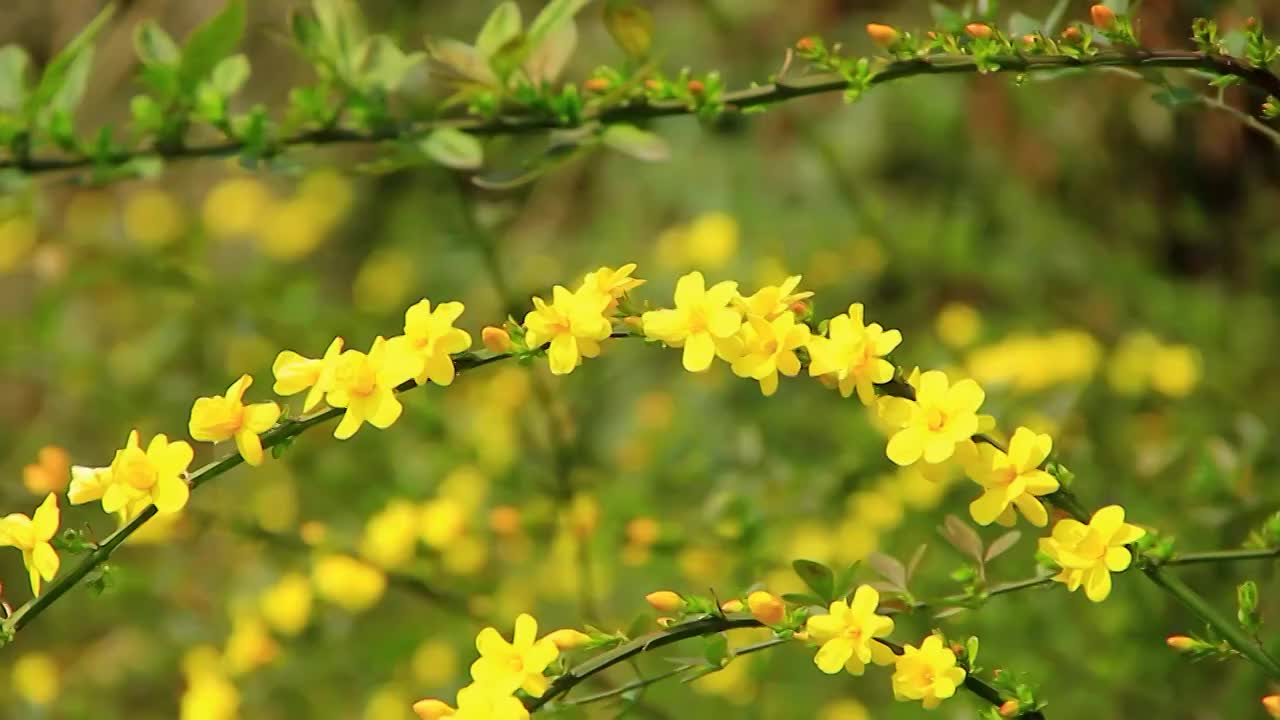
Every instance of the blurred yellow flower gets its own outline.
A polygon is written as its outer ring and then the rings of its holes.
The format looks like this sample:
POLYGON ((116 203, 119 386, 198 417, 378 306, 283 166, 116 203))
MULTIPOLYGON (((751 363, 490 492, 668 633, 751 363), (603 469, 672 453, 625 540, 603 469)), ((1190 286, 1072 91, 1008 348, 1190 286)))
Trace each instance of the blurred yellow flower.
POLYGON ((310 389, 304 401, 303 412, 309 412, 316 407, 332 385, 334 372, 338 359, 343 351, 344 339, 338 336, 331 343, 321 359, 306 358, 295 352, 286 350, 279 353, 273 364, 272 370, 276 381, 272 389, 277 395, 289 396, 310 389))
POLYGON ((423 642, 412 655, 411 666, 415 680, 420 684, 430 687, 443 687, 453 682, 457 673, 458 659, 456 650, 450 643, 437 639, 433 639, 423 642))
POLYGON ((252 177, 233 177, 218 183, 205 197, 201 212, 203 227, 212 237, 225 238, 249 235, 257 229, 268 207, 272 202, 271 192, 261 181, 252 177))
POLYGON ((123 222, 126 235, 145 248, 156 249, 169 245, 183 233, 186 227, 186 220, 182 207, 170 192, 157 188, 149 188, 137 191, 125 201, 123 222))
POLYGON ((1079 330, 1058 330, 1042 336, 1019 334, 1011 335, 1001 341, 973 349, 967 356, 965 363, 967 373, 980 383, 1008 384, 1018 391, 1034 392, 1061 384, 1088 380, 1096 372, 1101 353, 1097 340, 1087 333, 1079 330))
POLYGON ((939 312, 935 321, 935 329, 943 343, 953 348, 963 348, 972 344, 976 341, 981 330, 981 317, 977 310, 970 305, 958 302, 951 302, 944 306, 939 312))
POLYGON ((840 698, 824 704, 819 710, 817 720, 870 720, 871 716, 864 705, 855 699, 851 698, 840 698))
POLYGON ((257 466, 263 462, 263 450, 259 436, 275 424, 280 415, 280 408, 275 402, 269 402, 245 405, 242 400, 244 393, 254 380, 250 375, 244 374, 229 387, 224 395, 198 398, 193 405, 189 421, 189 431, 192 438, 198 441, 217 443, 234 438, 239 453, 249 465, 257 466))
POLYGON ((141 503, 148 502, 155 504, 161 513, 177 512, 185 506, 189 497, 190 489, 184 477, 194 454, 190 445, 182 441, 170 442, 164 434, 154 436, 145 451, 141 448, 138 430, 132 430, 125 448, 117 451, 110 467, 110 479, 101 498, 104 511, 111 513, 127 508, 131 511, 141 503))
POLYGON ((283 576, 260 596, 258 606, 263 618, 271 628, 282 635, 293 636, 301 632, 309 622, 312 610, 312 588, 306 577, 298 573, 290 573, 283 576))
POLYGON ((239 711, 240 697, 236 688, 223 674, 210 672, 188 676, 188 685, 181 698, 179 720, 236 720, 239 711))
POLYGON ((368 609, 379 601, 386 589, 387 581, 385 574, 377 568, 346 555, 331 554, 317 557, 313 563, 312 580, 318 595, 350 612, 357 613, 368 609))
POLYGON ((472 339, 469 333, 452 326, 466 309, 461 302, 447 302, 439 304, 433 310, 429 299, 423 299, 408 309, 405 314, 404 335, 391 339, 390 343, 403 344, 405 352, 421 365, 415 374, 416 382, 420 385, 430 381, 438 385, 447 386, 453 382, 455 371, 452 354, 462 352, 471 347, 472 339))
POLYGON ((940 463, 952 457, 957 444, 968 440, 980 429, 977 411, 985 397, 983 390, 970 378, 951 385, 946 375, 940 371, 928 371, 921 374, 915 386, 916 400, 912 401, 894 397, 880 398, 886 421, 901 428, 889 440, 886 451, 887 457, 898 465, 910 465, 922 459, 927 463, 940 463))
POLYGON ((443 553, 441 560, 444 570, 453 575, 465 576, 474 575, 484 568, 487 558, 487 548, 483 541, 473 536, 463 536, 453 541, 443 553))
POLYGON ((366 703, 362 716, 362 720, 403 720, 405 716, 405 708, 410 705, 409 696, 401 689, 393 685, 389 685, 379 688, 373 692, 366 703))
POLYGON ((865 326, 863 318, 864 308, 860 302, 850 305, 847 313, 836 316, 829 321, 826 337, 816 336, 809 341, 810 362, 809 376, 835 375, 841 395, 848 398, 855 390, 864 405, 870 406, 875 400, 874 385, 889 382, 894 377, 894 366, 883 358, 898 346, 903 338, 897 329, 885 330, 878 322, 865 326))
POLYGON ((354 306, 364 312, 374 314, 388 313, 402 305, 413 286, 416 265, 409 254, 397 249, 385 249, 374 252, 361 264, 353 282, 352 293, 354 306))
POLYGON ((268 205, 260 222, 261 230, 258 237, 259 247, 265 255, 275 260, 286 262, 302 259, 314 251, 322 241, 330 226, 326 221, 329 211, 323 204, 315 201, 297 198, 268 205))
POLYGON ((454 720, 527 720, 530 715, 518 698, 503 689, 485 685, 477 682, 462 688, 457 693, 457 700, 458 705, 456 709, 441 701, 431 698, 414 702, 413 711, 423 720, 437 720, 441 718, 454 718, 454 720))
POLYGON ((1053 580, 1065 584, 1072 593, 1083 584, 1088 598, 1095 603, 1107 599, 1112 587, 1110 573, 1126 570, 1132 561, 1132 555, 1125 545, 1134 542, 1147 533, 1141 528, 1124 522, 1125 512, 1121 506, 1112 505, 1099 509, 1092 517, 1088 525, 1071 518, 1061 520, 1054 526, 1051 537, 1039 539, 1039 549, 1063 569, 1053 580))
POLYGON ((24 214, 0 219, 0 273, 9 272, 17 268, 34 246, 37 238, 38 230, 34 219, 24 214))
POLYGON ((339 172, 330 168, 325 168, 310 172, 297 187, 297 197, 315 207, 317 222, 327 231, 346 215, 350 208, 354 197, 350 180, 339 172))
POLYGON ((814 659, 815 664, 825 673, 834 674, 843 669, 854 675, 862 675, 867 664, 871 662, 882 665, 892 664, 894 660, 893 651, 874 639, 886 637, 895 629, 893 619, 876 614, 879 602, 879 593, 869 585, 862 585, 857 588, 851 603, 840 600, 831 603, 827 614, 810 616, 805 625, 811 639, 821 645, 814 659))
POLYGON ((423 542, 431 548, 439 550, 445 549, 464 534, 467 523, 467 517, 461 504, 450 498, 436 498, 422 504, 418 525, 423 542))
POLYGON ((1052 448, 1052 440, 1049 435, 1037 434, 1025 427, 1018 427, 1011 439, 1007 453, 986 443, 979 445, 980 461, 971 468, 972 479, 984 488, 984 493, 970 504, 971 515, 978 524, 985 526, 995 522, 1008 526, 1015 524, 1014 507, 1033 525, 1043 527, 1047 524, 1048 512, 1038 497, 1058 491, 1059 483, 1052 475, 1038 468, 1048 456, 1052 448))
POLYGON ((660 340, 672 347, 683 347, 683 365, 689 372, 702 372, 709 368, 720 346, 737 333, 742 323, 740 311, 730 306, 737 294, 737 282, 723 281, 707 289, 702 272, 694 271, 680 278, 674 293, 675 309, 664 309, 645 312, 642 317, 644 335, 660 340))
POLYGON ((920 700, 926 709, 935 708, 945 699, 953 696, 965 679, 966 673, 964 669, 956 666, 956 657, 939 635, 934 634, 925 639, 919 648, 909 645, 905 645, 903 654, 897 658, 892 683, 895 698, 902 701, 920 700))
POLYGON ((56 495, 50 492, 44 501, 30 517, 20 513, 12 513, 0 519, 0 547, 16 547, 22 552, 23 561, 28 571, 33 595, 39 595, 42 580, 52 580, 59 568, 60 560, 50 541, 58 531, 60 516, 56 495))
POLYGON ((60 687, 60 672, 57 664, 49 654, 38 652, 29 652, 18 657, 12 667, 11 676, 13 688, 17 696, 30 704, 40 706, 49 705, 57 698, 60 687))
POLYGON ((366 422, 380 429, 386 429, 400 417, 403 407, 395 396, 396 387, 414 377, 419 367, 417 361, 404 345, 391 344, 379 335, 375 340, 368 354, 353 350, 346 350, 333 362, 332 387, 327 389, 325 397, 331 406, 347 410, 333 433, 336 439, 349 439, 366 422))
POLYGON ((56 445, 48 445, 41 448, 37 454, 36 462, 25 466, 23 470, 23 482, 28 491, 38 496, 65 491, 70 479, 70 457, 66 450, 56 445))
POLYGON ((612 296, 601 292, 594 287, 586 286, 571 294, 564 286, 556 285, 553 289, 553 302, 549 305, 538 296, 532 299, 535 310, 527 313, 524 322, 527 346, 534 348, 550 343, 547 354, 552 374, 560 375, 568 374, 581 364, 583 358, 594 358, 600 354, 600 341, 607 339, 612 331, 611 323, 604 314, 612 301, 612 296))
POLYGON ((1201 375, 1201 362, 1199 353, 1196 349, 1186 345, 1164 345, 1149 359, 1150 365, 1151 385, 1158 392, 1171 398, 1184 398, 1198 385, 1201 375))
POLYGON ((232 629, 227 639, 224 651, 224 659, 225 665, 231 675, 245 674, 271 663, 279 655, 280 647, 268 631, 266 623, 255 614, 242 612, 237 614, 232 623, 232 629))
POLYGON ((476 637, 476 646, 481 656, 471 667, 471 674, 477 685, 496 688, 501 692, 511 693, 518 687, 534 697, 540 697, 546 690, 550 682, 544 673, 548 665, 558 657, 559 650, 550 638, 537 639, 538 624, 534 618, 527 614, 520 614, 516 619, 512 643, 507 642, 497 630, 491 627, 484 628, 476 637))
POLYGON ((732 357, 731 368, 735 375, 755 379, 759 382, 762 394, 768 398, 777 392, 780 374, 793 377, 799 373, 801 365, 796 351, 807 346, 811 338, 808 326, 796 322, 795 317, 791 312, 781 312, 772 320, 767 320, 760 316, 749 316, 746 323, 742 324, 734 348, 730 352, 732 357))
POLYGON ((725 266, 733 257, 739 245, 739 226, 735 217, 723 212, 708 212, 696 217, 688 227, 684 240, 685 245, 684 249, 690 266, 718 269, 725 266))
POLYGON ((415 504, 408 500, 393 500, 383 509, 369 518, 365 526, 359 547, 359 554, 366 560, 385 569, 401 568, 413 559, 419 535, 418 521, 419 511, 415 504))

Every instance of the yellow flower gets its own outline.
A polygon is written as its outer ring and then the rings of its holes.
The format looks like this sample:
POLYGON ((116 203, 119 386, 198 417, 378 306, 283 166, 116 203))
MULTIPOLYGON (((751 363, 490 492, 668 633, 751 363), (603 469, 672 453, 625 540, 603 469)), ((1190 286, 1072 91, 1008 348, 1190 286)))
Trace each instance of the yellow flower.
POLYGON ((21 550, 24 563, 28 571, 33 595, 39 595, 42 580, 52 580, 59 568, 60 560, 50 542, 58 530, 59 522, 59 512, 56 495, 51 492, 31 517, 20 513, 12 513, 0 519, 0 546, 17 548, 21 550))
POLYGON ((885 418, 888 422, 901 428, 890 437, 887 447, 887 457, 900 466, 910 465, 923 458, 925 462, 935 464, 948 460, 954 453, 957 444, 968 440, 980 429, 977 411, 985 397, 983 390, 972 379, 965 379, 951 386, 946 375, 940 371, 929 371, 921 374, 915 386, 917 399, 910 401, 900 398, 881 398, 885 418))
POLYGON ((1013 435, 1007 453, 984 443, 979 448, 980 460, 971 470, 974 480, 984 488, 984 494, 970 504, 970 512, 975 521, 984 526, 996 521, 1005 526, 1013 526, 1015 506, 1034 526, 1043 527, 1047 524, 1048 515, 1044 505, 1036 498, 1058 491, 1059 483, 1052 475, 1039 468, 1052 449, 1052 440, 1048 434, 1038 434, 1025 427, 1019 427, 1013 435))
POLYGON ((189 431, 193 440, 209 442, 219 442, 234 438, 238 451, 248 464, 256 466, 263 462, 263 450, 259 435, 272 427, 280 416, 280 408, 273 402, 244 405, 242 399, 244 392, 253 382, 252 377, 245 374, 232 384, 224 396, 202 397, 196 400, 192 408, 189 423, 189 431))
POLYGON ((188 685, 180 701, 180 720, 234 720, 239 717, 240 696, 234 685, 220 672, 202 672, 188 676, 188 685))
POLYGON ((1068 590, 1073 592, 1083 584, 1088 598, 1095 603, 1106 599, 1111 589, 1110 573, 1126 570, 1133 559, 1130 551, 1124 547, 1145 535, 1145 530, 1124 522, 1124 509, 1117 504, 1098 509, 1087 525, 1073 519, 1063 519, 1054 526, 1051 537, 1039 539, 1039 548, 1063 569, 1054 579, 1067 585, 1068 590))
POLYGON ((165 435, 159 434, 153 437, 145 451, 141 448, 139 433, 135 429, 130 434, 125 448, 117 451, 110 467, 110 479, 101 498, 104 511, 111 513, 126 509, 132 514, 133 509, 152 502, 161 513, 177 512, 185 506, 191 490, 183 476, 194 455, 190 445, 182 441, 169 442, 165 435))
POLYGON ((583 288, 589 288, 609 296, 615 301, 634 289, 644 284, 646 280, 630 277, 637 267, 636 263, 628 263, 616 269, 604 266, 586 275, 583 282, 583 288))
POLYGON ((441 701, 433 698, 417 701, 413 706, 413 710, 421 720, 439 720, 443 718, 451 718, 455 720, 527 720, 529 713, 519 699, 507 692, 501 692, 495 688, 474 683, 459 690, 457 694, 458 707, 456 709, 441 701))
POLYGON ((295 636, 305 628, 310 618, 312 607, 312 592, 310 584, 305 576, 297 573, 291 573, 283 577, 274 585, 266 590, 259 599, 258 604, 264 620, 276 631, 284 635, 295 636))
POLYGON ((646 336, 660 340, 672 347, 683 347, 683 365, 689 372, 703 372, 709 367, 716 353, 718 342, 723 342, 737 333, 742 323, 742 317, 736 309, 730 306, 736 294, 737 282, 723 281, 707 289, 703 275, 695 270, 679 279, 674 296, 676 308, 650 311, 642 315, 643 331, 646 336))
POLYGON ((71 482, 68 489, 67 496, 70 504, 77 505, 101 499, 107 487, 111 482, 111 467, 92 468, 84 466, 72 466, 71 471, 71 482))
POLYGON ((476 684, 494 688, 506 693, 514 692, 515 688, 521 688, 534 697, 540 697, 550 684, 544 672, 547 667, 560 653, 552 638, 537 639, 537 621, 531 616, 523 613, 516 618, 513 642, 508 643, 495 628, 489 627, 482 630, 476 638, 476 646, 481 656, 471 667, 471 675, 476 684))
POLYGON ((53 492, 61 492, 67 488, 70 469, 70 459, 66 450, 56 445, 48 445, 40 449, 37 454, 37 462, 25 466, 23 470, 23 483, 29 491, 38 496, 53 492))
POLYGON ((864 405, 871 405, 875 398, 874 385, 888 382, 894 377, 894 366, 883 358, 899 345, 903 337, 897 329, 885 330, 880 324, 863 325, 863 304, 855 303, 850 306, 848 313, 836 316, 829 321, 827 337, 815 337, 810 341, 809 352, 811 357, 810 376, 835 375, 842 396, 848 397, 856 390, 864 405))
POLYGON ((335 554, 317 557, 313 565, 312 580, 318 594, 350 612, 363 611, 375 605, 385 592, 387 581, 382 571, 349 556, 335 554))
POLYGON ((404 500, 393 500, 387 507, 372 516, 366 524, 359 547, 360 555, 374 564, 387 569, 402 567, 413 558, 419 535, 418 521, 420 513, 417 504, 404 500))
POLYGON ((811 616, 806 623, 806 629, 811 639, 822 644, 814 659, 816 665, 825 673, 834 674, 844 668, 854 675, 862 675, 868 662, 884 665, 893 664, 893 654, 890 649, 874 639, 888 636, 894 629, 893 619, 875 614, 879 601, 879 593, 869 585, 862 585, 856 591, 851 604, 841 600, 830 603, 828 614, 811 616))
POLYGON ((269 664, 279 655, 279 645, 271 635, 264 620, 251 612, 237 613, 232 622, 232 629, 227 639, 223 655, 225 664, 230 674, 240 675, 269 664))
POLYGON ((977 338, 981 330, 981 316, 975 308, 967 304, 958 302, 950 302, 940 310, 935 322, 936 332, 943 343, 953 348, 962 348, 971 345, 977 338))
POLYGON ((747 316, 759 316, 771 320, 789 311, 793 311, 793 304, 812 297, 814 293, 810 291, 794 292, 803 276, 795 275, 786 278, 780 285, 763 287, 751 296, 737 298, 737 304, 747 316))
POLYGON ((429 299, 423 299, 408 309, 405 314, 404 336, 393 338, 388 342, 395 344, 406 343, 413 356, 420 360, 421 368, 416 374, 416 382, 420 385, 430 381, 442 386, 451 385, 455 375, 455 368, 451 354, 467 350, 472 345, 472 337, 466 332, 452 326, 465 309, 461 302, 449 302, 438 304, 433 311, 429 299))
POLYGON ((277 395, 288 396, 310 389, 303 406, 303 412, 310 412, 320 401, 331 387, 333 370, 344 346, 344 338, 338 337, 331 342, 322 359, 313 359, 304 357, 295 352, 286 350, 279 353, 272 366, 273 374, 276 379, 273 390, 277 395))
POLYGON ((401 345, 390 345, 380 335, 374 342, 368 354, 353 350, 346 350, 334 362, 331 387, 326 390, 326 400, 330 406, 347 409, 334 432, 334 438, 348 439, 366 422, 381 429, 387 428, 398 419, 402 411, 402 406, 395 396, 397 386, 413 377, 417 371, 416 359, 401 345))
POLYGON ((742 345, 732 351, 733 359, 731 366, 734 373, 740 377, 748 377, 758 380, 764 397, 772 396, 777 390, 779 372, 792 378, 799 373, 801 366, 796 350, 807 345, 810 338, 809 327, 795 322, 795 316, 789 312, 783 312, 770 321, 758 316, 750 316, 747 323, 742 326, 739 336, 742 345))
POLYGON ((16 694, 31 704, 40 706, 49 705, 57 698, 60 684, 59 670, 55 661, 48 654, 32 652, 22 655, 14 662, 12 670, 12 682, 16 694))
POLYGON ((581 364, 583 358, 594 358, 600 354, 600 341, 608 338, 612 331, 611 323, 603 314, 613 300, 611 295, 599 292, 594 287, 585 285, 573 294, 561 285, 553 287, 553 302, 549 305, 538 296, 532 299, 535 309, 527 314, 524 321, 526 342, 531 349, 550 343, 547 353, 552 373, 558 375, 568 374, 581 364))
POLYGON ((928 636, 919 648, 909 645, 905 646, 903 654, 897 658, 892 683, 895 698, 899 700, 921 700, 925 709, 935 708, 942 700, 952 696, 965 679, 966 673, 964 669, 956 666, 956 658, 953 652, 945 646, 941 637, 935 634, 928 636))

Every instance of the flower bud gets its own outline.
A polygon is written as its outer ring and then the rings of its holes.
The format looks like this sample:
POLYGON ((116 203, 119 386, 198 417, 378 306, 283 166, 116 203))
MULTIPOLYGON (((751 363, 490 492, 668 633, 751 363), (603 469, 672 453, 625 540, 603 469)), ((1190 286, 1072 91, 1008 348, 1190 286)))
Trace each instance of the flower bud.
POLYGON ((645 88, 651 91, 656 91, 661 90, 663 86, 661 81, 652 78, 644 81, 645 88))
POLYGON ((782 600, 774 594, 763 591, 756 591, 749 594, 747 598, 747 604, 753 617, 764 625, 776 625, 782 622, 785 615, 785 606, 782 600))
POLYGON ((604 92, 610 89, 610 83, 608 79, 601 77, 593 77, 586 80, 583 84, 584 90, 591 92, 604 92))
POLYGON ((687 82, 686 86, 689 92, 696 95, 703 93, 705 90, 705 86, 703 82, 696 79, 692 79, 687 82))
POLYGON ((731 599, 721 603, 720 608, 724 613, 733 613, 742 612, 745 606, 741 600, 737 599, 731 599))
POLYGON ((810 639, 810 635, 807 630, 801 630, 793 633, 792 636, 795 640, 802 641, 807 641, 810 639))
POLYGON ((1084 36, 1078 26, 1072 25, 1063 30, 1061 36, 1063 40, 1072 43, 1080 42, 1084 36))
POLYGON ((1104 30, 1109 30, 1113 28, 1115 24, 1116 18, 1114 11, 1105 5, 1101 4, 1094 4, 1090 9, 1090 14, 1093 25, 1104 30))
POLYGON ((1272 718, 1280 718, 1280 695, 1272 695, 1261 698, 1261 702, 1264 708, 1272 718))
POLYGON ((503 353, 510 352, 513 346, 510 336, 507 331, 501 328, 493 326, 486 326, 481 332, 482 342, 486 349, 496 353, 503 353))
POLYGON ((803 52, 811 52, 816 49, 817 44, 814 38, 810 36, 806 36, 797 41, 795 46, 798 51, 803 52))
POLYGON ((519 534, 521 527, 521 518, 519 510, 515 507, 510 505, 500 505, 493 508, 489 514, 489 525, 491 530, 498 535, 509 536, 519 534))
POLYGON ((1166 638, 1166 644, 1171 648, 1178 651, 1183 652, 1191 651, 1198 647, 1200 643, 1194 639, 1187 636, 1179 635, 1173 635, 1166 638))
POLYGON ((649 593, 645 596, 645 600, 657 611, 667 613, 672 613, 680 611, 684 607, 685 602, 681 596, 673 591, 662 590, 649 593))
POLYGON ((1009 699, 1000 705, 998 709, 998 714, 1002 717, 1014 717, 1020 712, 1020 703, 1015 699, 1009 699))
POLYGON ((967 34, 976 39, 986 39, 991 37, 993 32, 991 26, 981 23, 970 23, 963 28, 967 34))
POLYGON ((900 35, 898 31, 893 27, 888 25, 876 23, 871 23, 866 25, 866 31, 871 40, 876 44, 882 47, 889 47, 899 39, 900 35))
POLYGON ((656 622, 660 627, 665 628, 672 626, 676 623, 676 619, 671 617, 661 616, 656 619, 656 622))
POLYGON ((1030 47, 1034 46, 1037 42, 1037 36, 1033 34, 1025 34, 1020 38, 1021 42, 1024 46, 1030 47))
POLYGON ((433 698, 429 698, 415 702, 412 707, 415 714, 422 720, 436 720, 454 715, 456 711, 452 707, 440 700, 433 698))
POLYGON ((590 636, 577 630, 569 628, 564 628, 553 631, 547 635, 560 651, 573 650, 584 646, 591 640, 590 636))

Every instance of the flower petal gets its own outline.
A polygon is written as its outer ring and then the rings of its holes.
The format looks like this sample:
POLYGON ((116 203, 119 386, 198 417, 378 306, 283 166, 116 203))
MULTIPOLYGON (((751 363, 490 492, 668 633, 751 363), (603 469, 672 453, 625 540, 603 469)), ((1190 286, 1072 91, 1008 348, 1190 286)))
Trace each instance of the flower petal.
POLYGON ((819 669, 828 674, 835 674, 840 672, 853 654, 853 647, 851 641, 843 637, 836 637, 824 643, 815 656, 814 661, 819 669))

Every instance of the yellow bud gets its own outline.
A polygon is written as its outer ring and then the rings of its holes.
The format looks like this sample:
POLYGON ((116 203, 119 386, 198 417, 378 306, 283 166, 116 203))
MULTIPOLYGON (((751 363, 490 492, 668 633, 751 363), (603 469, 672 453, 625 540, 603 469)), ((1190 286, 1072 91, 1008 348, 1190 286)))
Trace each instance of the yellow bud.
POLYGON ((1075 43, 1080 41, 1083 36, 1081 30, 1076 26, 1074 25, 1064 29, 1061 35, 1064 41, 1075 43))
POLYGON ((645 600, 657 611, 667 613, 672 613, 677 612, 683 608, 685 603, 682 597, 673 591, 662 590, 649 593, 645 596, 645 600))
POLYGON ((1116 18, 1114 11, 1105 5, 1101 4, 1095 4, 1090 9, 1092 24, 1101 29, 1105 30, 1109 30, 1113 28, 1115 24, 1116 18))
POLYGON ((1272 718, 1280 718, 1280 695, 1272 695, 1261 698, 1261 702, 1265 709, 1272 718))
POLYGON ((1020 703, 1015 699, 1009 699, 999 706, 998 712, 1001 717, 1014 717, 1020 712, 1020 703))
POLYGON ((417 701, 413 704, 412 708, 416 715, 423 720, 438 720, 455 714, 455 709, 442 701, 432 698, 417 701))
POLYGON ((1198 641, 1186 636, 1178 635, 1168 636, 1166 640, 1167 645, 1171 648, 1183 652, 1193 650, 1199 645, 1198 641))
POLYGON ((993 32, 991 27, 982 23, 971 23, 966 25, 964 29, 967 34, 976 39, 985 39, 990 38, 993 32))
POLYGON ((665 628, 672 626, 676 623, 676 619, 671 617, 662 616, 657 618, 656 622, 660 627, 665 628))
POLYGON ((871 23, 866 25, 866 31, 868 35, 874 43, 882 47, 888 47, 899 39, 899 32, 893 27, 888 25, 876 23, 871 23))
POLYGON ((564 628, 549 633, 547 637, 551 639, 558 649, 563 651, 576 649, 582 647, 591 640, 590 636, 577 630, 569 628, 564 628))
POLYGON ((763 591, 756 591, 749 594, 747 598, 747 604, 753 617, 765 625, 777 625, 783 620, 785 613, 785 606, 781 599, 774 594, 763 591))
POLYGON ((610 83, 608 79, 601 77, 594 77, 586 80, 583 85, 584 89, 590 92, 604 92, 610 89, 610 83))
POLYGON ((737 599, 733 599, 723 602, 720 606, 721 610, 726 613, 733 613, 742 612, 744 609, 744 605, 742 601, 737 599))
POLYGON ((521 529, 521 516, 519 510, 513 506, 507 505, 500 505, 492 509, 489 514, 489 527, 497 534, 507 536, 518 535, 521 529))
POLYGON ((481 336, 484 347, 494 353, 503 353, 510 352, 513 346, 510 336, 507 331, 501 328, 493 326, 486 326, 482 331, 481 336))
POLYGON ((792 637, 799 641, 806 641, 810 639, 810 634, 804 630, 793 633, 792 637))

